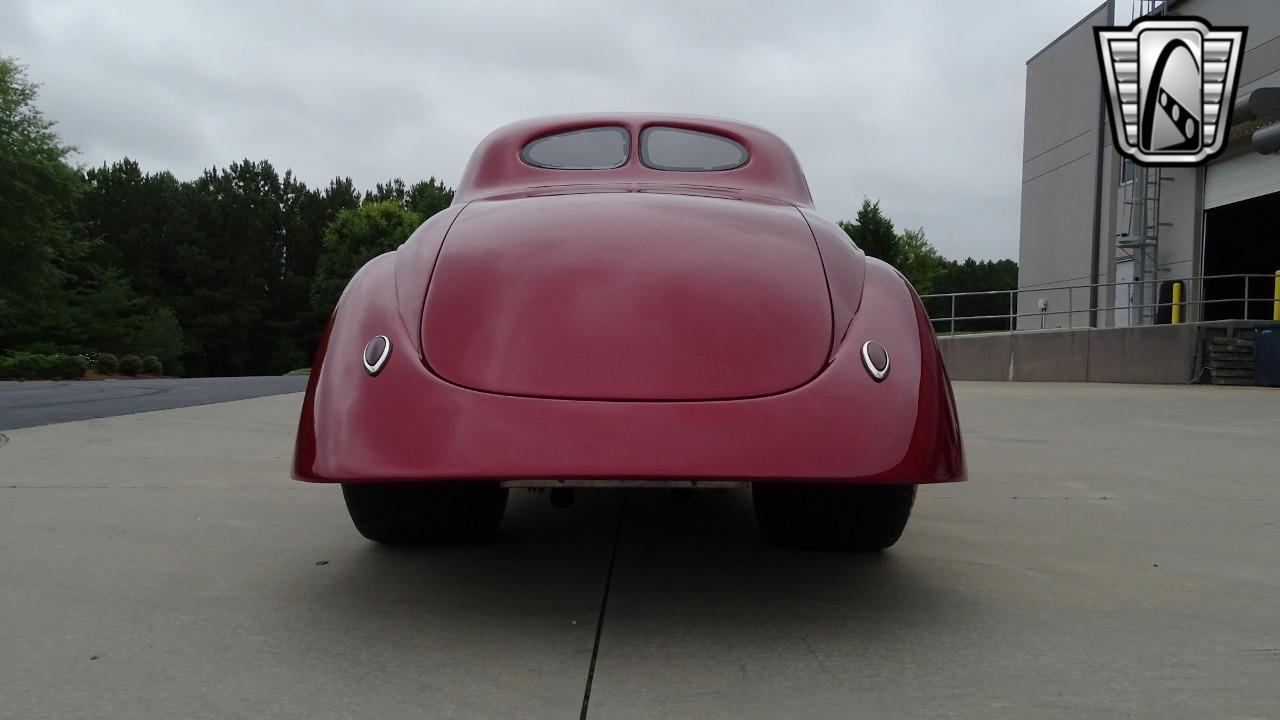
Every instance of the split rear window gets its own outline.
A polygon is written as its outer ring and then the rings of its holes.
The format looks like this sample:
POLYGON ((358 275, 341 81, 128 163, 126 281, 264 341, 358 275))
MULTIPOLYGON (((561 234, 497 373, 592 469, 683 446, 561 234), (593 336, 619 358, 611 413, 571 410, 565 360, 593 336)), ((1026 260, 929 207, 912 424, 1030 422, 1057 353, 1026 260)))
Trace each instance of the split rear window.
POLYGON ((569 131, 536 139, 525 145, 521 152, 521 159, 526 163, 540 168, 575 170, 610 169, 621 167, 628 161, 630 154, 630 134, 626 128, 614 126, 605 126, 569 131))
POLYGON ((733 140, 717 134, 679 128, 657 126, 646 128, 640 135, 640 155, 643 165, 655 169, 673 171, 722 171, 740 167, 748 161, 748 153, 745 147, 733 140))
MULTIPOLYGON (((750 155, 742 144, 719 134, 675 127, 651 126, 640 132, 639 159, 644 166, 658 170, 684 172, 698 172, 731 170, 745 165, 750 155)), ((601 126, 568 131, 542 137, 525 144, 520 153, 521 160, 529 165, 541 168, 565 170, 600 170, 620 168, 629 161, 631 149, 631 135, 626 128, 618 126, 601 126)))

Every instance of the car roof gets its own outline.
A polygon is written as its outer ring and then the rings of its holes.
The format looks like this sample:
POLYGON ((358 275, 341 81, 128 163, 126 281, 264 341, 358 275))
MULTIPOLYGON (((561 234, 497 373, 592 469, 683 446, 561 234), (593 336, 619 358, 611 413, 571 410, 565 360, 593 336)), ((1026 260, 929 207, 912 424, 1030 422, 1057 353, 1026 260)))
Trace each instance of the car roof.
POLYGON ((643 184, 711 188, 767 197, 802 206, 812 206, 812 199, 803 173, 793 152, 780 137, 755 125, 726 119, 693 115, 646 113, 594 113, 560 115, 527 119, 503 126, 484 138, 473 153, 454 197, 454 204, 560 186, 643 184), (724 135, 745 146, 749 154, 749 162, 735 169, 715 171, 665 171, 646 167, 639 160, 635 140, 643 129, 653 126, 674 127, 724 135), (534 167, 522 161, 520 151, 530 141, 548 135, 598 126, 618 126, 626 128, 632 135, 632 154, 627 163, 618 168, 597 170, 571 170, 534 167))

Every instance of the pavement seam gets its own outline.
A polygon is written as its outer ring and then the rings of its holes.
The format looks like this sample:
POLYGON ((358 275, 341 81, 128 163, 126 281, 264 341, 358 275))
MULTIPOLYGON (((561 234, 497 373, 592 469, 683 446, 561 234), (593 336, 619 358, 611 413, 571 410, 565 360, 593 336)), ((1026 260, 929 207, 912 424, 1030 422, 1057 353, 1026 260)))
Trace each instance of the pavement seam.
POLYGON ((602 635, 603 625, 623 527, 627 495, 624 489, 619 508, 617 525, 598 616, 591 658, 588 671, 580 714, 580 720, 587 720, 590 698, 602 635))

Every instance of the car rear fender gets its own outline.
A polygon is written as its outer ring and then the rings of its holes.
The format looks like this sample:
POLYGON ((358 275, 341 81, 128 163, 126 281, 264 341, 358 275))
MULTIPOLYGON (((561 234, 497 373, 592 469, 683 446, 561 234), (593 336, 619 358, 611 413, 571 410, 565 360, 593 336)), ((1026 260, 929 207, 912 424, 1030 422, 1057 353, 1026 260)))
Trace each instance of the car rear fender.
MULTIPOLYGON (((384 253, 365 264, 349 282, 331 314, 313 360, 301 414, 295 446, 293 477, 300 479, 313 478, 318 442, 315 420, 318 414, 336 423, 358 422, 357 418, 333 407, 317 407, 317 403, 341 402, 351 397, 352 381, 366 376, 362 362, 364 346, 376 335, 386 335, 392 346, 385 364, 421 362, 415 351, 416 339, 409 329, 415 326, 405 322, 398 306, 395 274, 397 255, 404 250, 400 250, 384 253)), ((333 432, 346 433, 347 427, 335 427, 333 432)))
POLYGON ((859 307, 836 351, 837 355, 860 353, 864 342, 875 340, 888 350, 891 371, 883 382, 868 389, 867 413, 885 412, 887 422, 912 422, 912 430, 900 463, 879 476, 884 481, 940 482, 964 479, 966 472, 958 419, 953 393, 930 320, 918 296, 907 279, 893 267, 878 259, 867 257, 859 307), (886 390, 896 390, 893 396, 876 398, 877 393, 886 390), (913 410, 897 406, 904 402, 914 406, 913 410))

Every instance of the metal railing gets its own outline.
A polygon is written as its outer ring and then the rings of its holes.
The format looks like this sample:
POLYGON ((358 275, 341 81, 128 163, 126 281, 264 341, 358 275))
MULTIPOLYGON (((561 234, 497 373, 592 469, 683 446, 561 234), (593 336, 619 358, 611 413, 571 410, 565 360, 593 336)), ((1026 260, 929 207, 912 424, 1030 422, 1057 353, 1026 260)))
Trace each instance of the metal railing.
MULTIPOLYGON (((1050 326, 1070 328, 1098 326, 1097 313, 1110 311, 1127 313, 1125 326, 1159 324, 1161 308, 1170 308, 1170 319, 1164 322, 1204 321, 1206 307, 1228 303, 1241 304, 1237 317, 1234 310, 1214 314, 1232 316, 1213 319, 1268 320, 1280 321, 1280 270, 1273 274, 1234 274, 1052 286, 1007 290, 928 294, 920 296, 936 331, 955 335, 958 323, 969 326, 960 332, 1013 332, 1019 330, 1047 329, 1045 318, 1067 315, 1067 324, 1050 326), (1008 313, 956 314, 965 299, 1007 297, 1008 313), (1102 304, 1089 299, 1102 297, 1101 289, 1128 287, 1130 304, 1102 304), (1229 282, 1232 287, 1243 285, 1243 296, 1206 297, 1205 284, 1221 286, 1229 282), (1020 312, 1018 302, 1021 295, 1040 295, 1037 311, 1020 312), (1066 292, 1066 309, 1051 310, 1046 297, 1066 292), (1159 300, 1160 286, 1171 282, 1171 298, 1167 303, 1159 300), (1040 318, 1036 327, 1018 327, 1020 318, 1040 318), (1251 291, 1265 287, 1272 291, 1267 295, 1252 296, 1251 291), (1007 326, 971 330, 974 324, 1007 326), (1077 325, 1077 315, 1085 315, 1085 323, 1077 325), (946 309, 944 314, 934 312, 939 305, 946 309), (1083 303, 1078 303, 1078 294, 1084 294, 1083 303)), ((1236 291, 1228 288, 1228 294, 1236 291)))

